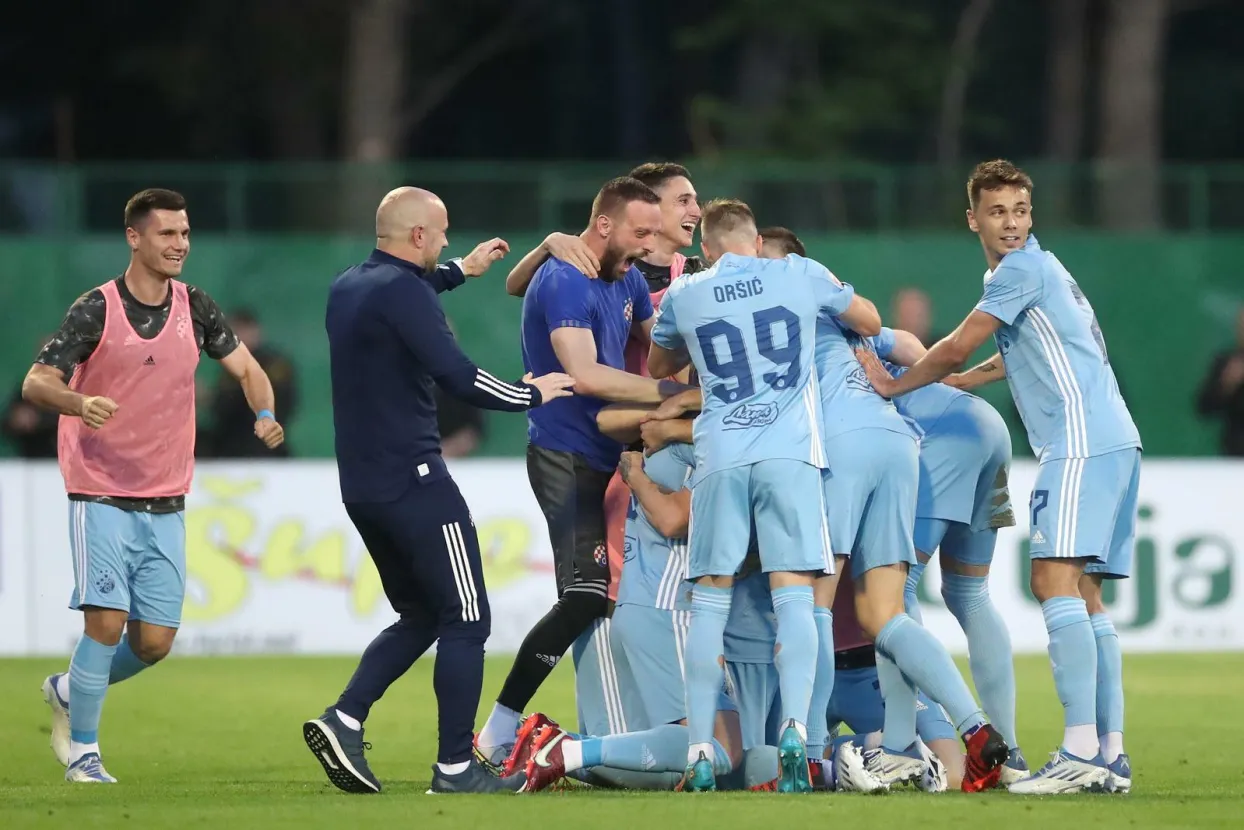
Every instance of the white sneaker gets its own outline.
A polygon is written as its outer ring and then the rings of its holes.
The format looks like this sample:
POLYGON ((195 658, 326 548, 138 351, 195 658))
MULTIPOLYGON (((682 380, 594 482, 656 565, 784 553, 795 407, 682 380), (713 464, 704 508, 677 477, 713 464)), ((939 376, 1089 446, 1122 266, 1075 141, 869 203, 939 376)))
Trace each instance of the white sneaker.
POLYGON ((949 790, 949 782, 947 769, 937 756, 923 741, 917 738, 917 746, 926 764, 925 769, 917 784, 922 791, 930 793, 940 793, 949 790))
POLYGON ((831 788, 841 792, 852 792, 871 793, 888 791, 888 785, 867 769, 860 749, 852 741, 839 744, 830 763, 832 781, 826 782, 831 788))
POLYGON ((1076 757, 1061 749, 1051 754, 1051 760, 1033 775, 1009 786, 1009 792, 1024 795, 1038 795, 1104 791, 1110 779, 1110 772, 1100 755, 1091 760, 1076 757))
POLYGON ((918 782, 924 774, 926 763, 922 757, 890 752, 883 747, 864 752, 863 757, 866 769, 890 788, 898 784, 918 782))
POLYGON ((57 689, 58 681, 62 674, 55 674, 45 679, 42 688, 44 698, 52 711, 52 720, 50 744, 55 756, 62 766, 68 767, 70 751, 70 730, 68 702, 61 698, 57 689))
POLYGON ((116 783, 116 779, 107 773, 102 764, 99 753, 91 752, 84 755, 68 767, 65 774, 65 781, 80 783, 116 783))

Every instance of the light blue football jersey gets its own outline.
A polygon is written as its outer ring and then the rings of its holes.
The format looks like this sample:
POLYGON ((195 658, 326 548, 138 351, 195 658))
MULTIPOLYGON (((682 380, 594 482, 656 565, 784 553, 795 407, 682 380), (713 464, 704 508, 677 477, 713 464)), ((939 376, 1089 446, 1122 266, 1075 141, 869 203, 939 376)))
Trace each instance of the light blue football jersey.
MULTIPOLYGON (((674 611, 679 589, 687 574, 688 562, 687 540, 666 538, 652 525, 636 497, 631 494, 624 534, 624 560, 616 604, 632 604, 674 611)), ((646 473, 653 482, 670 491, 684 489, 694 467, 694 450, 690 444, 676 443, 667 446, 646 459, 644 467, 646 473)))
POLYGON ((1030 444, 1039 461, 1097 456, 1127 448, 1141 448, 1140 436, 1123 399, 1109 361, 1106 344, 1089 301, 1062 263, 1051 253, 1041 249, 1035 236, 1030 235, 1024 248, 1007 254, 995 271, 986 274, 983 297, 975 308, 996 318, 1003 324, 995 334, 1014 401, 1027 430, 1030 444))
POLYGON ((910 436, 912 430, 898 413, 894 404, 878 394, 869 381, 855 354, 855 348, 873 348, 869 338, 862 337, 834 318, 822 314, 816 325, 816 347, 815 354, 824 421, 823 436, 827 442, 840 435, 865 428, 880 428, 910 436))
MULTIPOLYGON (((899 414, 907 423, 918 440, 922 439, 929 430, 937 425, 939 420, 949 406, 961 397, 973 397, 969 393, 941 383, 933 383, 893 399, 894 405, 899 414)), ((876 353, 892 376, 898 377, 906 372, 907 368, 888 362, 894 347, 895 338, 893 329, 884 326, 879 334, 869 339, 876 353)))
POLYGON ((819 263, 793 254, 780 261, 726 254, 710 269, 677 279, 665 293, 652 333, 652 341, 665 349, 687 348, 699 376, 705 404, 692 430, 697 460, 692 484, 715 472, 771 459, 794 459, 823 469, 820 402, 815 373, 816 320, 819 313, 839 314, 849 306, 855 291, 839 282, 819 263))

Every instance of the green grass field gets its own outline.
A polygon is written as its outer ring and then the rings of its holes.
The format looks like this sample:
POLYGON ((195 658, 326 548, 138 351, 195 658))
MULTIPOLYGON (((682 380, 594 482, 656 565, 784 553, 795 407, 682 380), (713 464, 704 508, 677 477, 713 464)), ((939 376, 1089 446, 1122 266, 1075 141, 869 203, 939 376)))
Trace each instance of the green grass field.
MULTIPOLYGON (((1244 826, 1244 764, 1232 751, 1244 742, 1244 655, 1130 656, 1126 659, 1127 745, 1135 770, 1134 792, 1127 796, 1083 796, 1021 799, 1000 791, 976 796, 898 792, 882 796, 828 795, 621 793, 583 790, 522 796, 426 797, 436 738, 430 660, 421 662, 376 708, 368 724, 372 766, 387 788, 380 796, 350 796, 331 788, 302 742, 300 724, 332 701, 354 666, 351 659, 178 658, 110 691, 101 736, 108 768, 122 782, 112 787, 67 785, 48 747, 48 717, 38 689, 44 676, 64 666, 57 660, 0 660, 0 694, 9 705, 0 755, 0 828, 300 828, 462 828, 475 826, 505 830, 567 826, 754 827, 765 823, 808 828, 821 821, 869 822, 853 826, 932 828, 951 827, 1199 828, 1244 826)), ((1061 716, 1045 657, 1029 657, 1017 662, 1021 740, 1030 761, 1039 765, 1061 736, 1061 716)), ((563 663, 534 704, 555 717, 573 721, 572 675, 563 663)), ((506 657, 489 660, 481 717, 509 667, 506 657)))

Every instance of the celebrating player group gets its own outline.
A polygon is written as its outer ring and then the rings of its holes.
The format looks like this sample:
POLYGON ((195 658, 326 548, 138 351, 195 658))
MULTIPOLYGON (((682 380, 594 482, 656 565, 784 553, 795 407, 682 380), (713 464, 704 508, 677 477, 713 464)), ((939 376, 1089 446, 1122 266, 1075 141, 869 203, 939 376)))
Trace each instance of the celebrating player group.
POLYGON ((1130 790, 1132 773, 1122 740, 1122 667, 1117 635, 1102 603, 1103 581, 1130 575, 1140 463, 1140 436, 1121 397, 1092 307, 1071 274, 1032 235, 1032 181, 1010 162, 979 164, 968 179, 968 226, 979 236, 988 266, 981 300, 954 331, 927 351, 912 334, 884 327, 874 304, 805 253, 797 235, 784 228, 760 228, 746 203, 719 199, 700 208, 686 168, 651 163, 605 185, 594 203, 590 227, 579 237, 553 233, 510 272, 506 290, 524 298, 522 336, 526 370, 536 375, 563 371, 574 379, 574 394, 530 412, 528 475, 549 524, 558 575, 558 603, 527 637, 489 718, 475 738, 476 756, 525 793, 547 788, 566 775, 598 786, 695 791, 722 789, 878 791, 909 783, 926 790, 1007 788, 1019 794, 1130 790), (999 528, 1015 525, 1007 483, 1012 449, 1002 417, 970 389, 1007 379, 1040 467, 1031 501, 1031 587, 1042 607, 1066 730, 1047 764, 1031 772, 1016 741, 1015 685, 1009 633, 989 594, 988 577, 999 528), (967 636, 979 706, 944 646, 921 624, 915 587, 932 556, 940 557, 943 597, 967 636), (580 733, 567 732, 543 713, 520 714, 568 646, 575 659, 580 733), (992 335, 999 354, 968 371, 957 371, 992 335), (703 258, 682 256, 699 224, 703 258))

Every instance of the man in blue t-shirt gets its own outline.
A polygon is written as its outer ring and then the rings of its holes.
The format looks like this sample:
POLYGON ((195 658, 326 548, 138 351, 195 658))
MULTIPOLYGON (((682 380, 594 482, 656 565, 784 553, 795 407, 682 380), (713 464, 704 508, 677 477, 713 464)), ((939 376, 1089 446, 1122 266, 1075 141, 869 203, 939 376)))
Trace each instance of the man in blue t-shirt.
MULTIPOLYGON (((512 747, 529 745, 516 739, 521 713, 560 658, 589 626, 608 611, 609 568, 607 559, 604 495, 624 446, 599 431, 595 416, 608 401, 656 404, 685 387, 624 372, 624 346, 633 334, 647 344, 653 323, 653 310, 646 283, 634 264, 651 252, 661 225, 660 198, 651 188, 636 179, 624 177, 608 181, 594 199, 590 224, 580 236, 600 262, 600 279, 586 280, 576 267, 552 257, 538 269, 524 297, 521 337, 524 363, 528 370, 554 366, 576 379, 576 398, 571 406, 552 406, 529 421, 528 478, 548 524, 557 575, 558 602, 526 636, 488 720, 476 739, 477 750, 491 763, 500 763, 512 747)), ((542 716, 535 715, 521 726, 526 733, 538 727, 542 716)), ((506 759, 507 769, 524 759, 506 759)))

